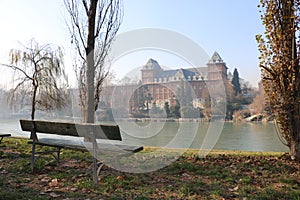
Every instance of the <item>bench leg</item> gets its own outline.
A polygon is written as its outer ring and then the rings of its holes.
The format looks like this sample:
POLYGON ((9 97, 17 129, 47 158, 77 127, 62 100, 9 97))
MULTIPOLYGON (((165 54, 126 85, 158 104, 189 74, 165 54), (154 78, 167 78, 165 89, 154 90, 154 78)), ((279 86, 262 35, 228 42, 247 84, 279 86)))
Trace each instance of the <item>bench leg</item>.
POLYGON ((104 165, 104 163, 99 163, 99 165, 97 171, 97 176, 99 176, 101 170, 104 165))
POLYGON ((31 163, 31 171, 33 174, 34 170, 35 156, 35 143, 32 144, 32 148, 31 163))
POLYGON ((97 160, 94 156, 93 161, 93 181, 96 186, 98 183, 98 177, 97 168, 98 168, 97 164, 97 160))
POLYGON ((61 149, 62 148, 58 147, 57 156, 57 163, 61 162, 60 161, 60 153, 61 149))
POLYGON ((93 143, 93 181, 95 185, 98 185, 98 175, 97 171, 98 167, 97 162, 97 143, 95 139, 94 139, 92 143, 93 143))

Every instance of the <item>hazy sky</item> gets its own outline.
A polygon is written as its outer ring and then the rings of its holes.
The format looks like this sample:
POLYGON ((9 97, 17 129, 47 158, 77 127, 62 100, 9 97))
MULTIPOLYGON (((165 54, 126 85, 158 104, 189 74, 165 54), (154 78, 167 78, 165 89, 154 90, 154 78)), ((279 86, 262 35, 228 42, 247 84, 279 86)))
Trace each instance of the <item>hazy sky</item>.
MULTIPOLYGON (((172 30, 189 38, 203 48, 210 57, 216 50, 227 64, 229 71, 233 72, 233 68, 237 68, 241 77, 249 81, 255 88, 260 78, 260 74, 258 66, 258 55, 257 46, 254 35, 263 33, 263 27, 262 27, 257 6, 258 0, 157 0, 124 0, 124 18, 119 33, 142 28, 156 28, 172 30)), ((70 50, 70 44, 71 40, 69 34, 65 21, 66 16, 64 7, 63 0, 0 0, 0 25, 1 29, 0 36, 0 62, 3 63, 7 62, 8 55, 10 48, 17 48, 18 42, 25 43, 32 38, 41 43, 53 43, 64 47, 66 56, 66 68, 72 73, 70 50)), ((160 64, 172 68, 183 67, 189 67, 189 64, 184 61, 180 58, 158 50, 148 51, 141 51, 125 56, 115 63, 113 70, 121 77, 131 70, 146 63, 149 57, 156 59, 160 64)), ((7 78, 6 73, 1 70, 1 80, 7 78)))

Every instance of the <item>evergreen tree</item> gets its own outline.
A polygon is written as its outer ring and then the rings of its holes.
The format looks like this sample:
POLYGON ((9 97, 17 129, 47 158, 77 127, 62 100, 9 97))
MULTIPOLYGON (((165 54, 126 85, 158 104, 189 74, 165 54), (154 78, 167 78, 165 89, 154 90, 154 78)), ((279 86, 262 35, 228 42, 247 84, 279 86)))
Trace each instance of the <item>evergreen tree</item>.
POLYGON ((193 102, 192 91, 191 86, 188 84, 187 83, 185 90, 186 90, 185 93, 185 106, 192 106, 193 102))
POLYGON ((237 70, 235 67, 234 71, 233 76, 231 83, 232 83, 235 94, 235 96, 236 96, 241 93, 241 88, 239 80, 239 75, 237 70))
POLYGON ((176 100, 176 104, 175 105, 170 107, 170 113, 171 113, 173 117, 178 118, 180 118, 181 117, 180 112, 180 107, 181 107, 179 102, 180 101, 176 100))
POLYGON ((170 111, 169 102, 165 102, 164 107, 164 109, 167 115, 167 117, 170 117, 170 111))
POLYGON ((152 104, 151 113, 154 114, 159 114, 161 111, 162 110, 158 107, 157 106, 155 100, 152 104))

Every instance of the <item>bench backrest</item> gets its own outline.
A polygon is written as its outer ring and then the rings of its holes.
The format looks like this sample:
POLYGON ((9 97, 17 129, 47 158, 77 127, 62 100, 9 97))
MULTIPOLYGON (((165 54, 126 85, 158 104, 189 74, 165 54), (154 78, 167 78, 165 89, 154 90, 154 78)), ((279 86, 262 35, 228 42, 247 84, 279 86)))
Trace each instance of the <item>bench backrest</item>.
POLYGON ((88 124, 73 123, 59 122, 47 121, 27 120, 20 120, 20 124, 23 131, 28 131, 36 134, 36 132, 52 134, 71 136, 80 137, 84 137, 94 139, 99 139, 118 140, 122 141, 120 130, 118 126, 116 125, 110 125, 88 124))

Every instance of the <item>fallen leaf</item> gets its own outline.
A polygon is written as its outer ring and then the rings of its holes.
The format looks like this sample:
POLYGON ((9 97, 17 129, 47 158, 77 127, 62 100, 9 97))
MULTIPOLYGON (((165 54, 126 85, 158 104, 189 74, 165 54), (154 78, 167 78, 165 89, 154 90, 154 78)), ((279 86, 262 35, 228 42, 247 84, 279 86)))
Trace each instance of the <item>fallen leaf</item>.
POLYGON ((61 196, 62 195, 57 194, 53 192, 51 194, 50 192, 50 197, 55 198, 57 198, 61 196))
POLYGON ((54 191, 53 190, 52 188, 51 188, 47 188, 43 191, 47 193, 54 191))
POLYGON ((49 184, 50 187, 57 187, 59 183, 58 184, 58 179, 55 178, 54 180, 53 178, 49 184))
POLYGON ((48 182, 52 179, 49 177, 45 177, 41 179, 41 182, 48 182))
POLYGON ((238 190, 240 188, 237 186, 234 188, 229 188, 229 191, 233 192, 238 190))

